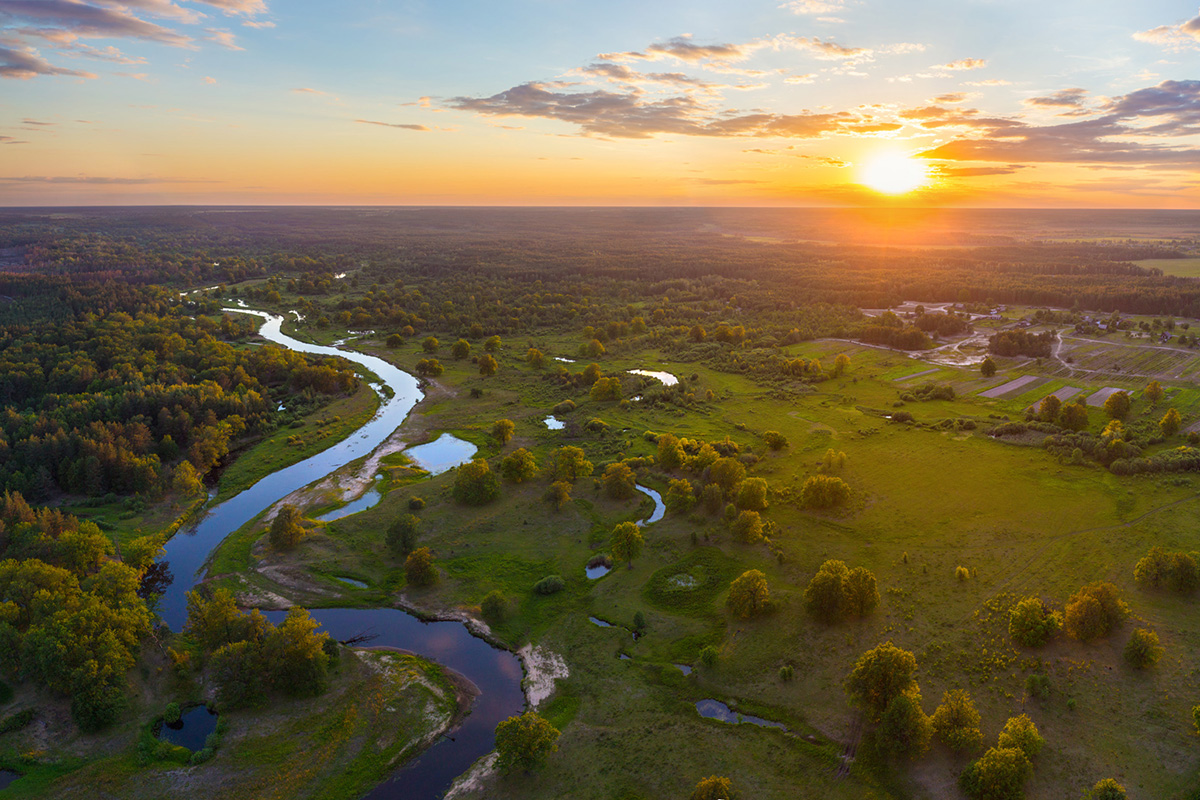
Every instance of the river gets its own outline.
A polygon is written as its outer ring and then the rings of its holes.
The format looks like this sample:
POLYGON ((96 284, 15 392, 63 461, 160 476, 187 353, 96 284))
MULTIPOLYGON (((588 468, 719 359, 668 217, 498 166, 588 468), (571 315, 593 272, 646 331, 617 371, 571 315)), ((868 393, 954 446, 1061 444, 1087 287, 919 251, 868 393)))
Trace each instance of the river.
MULTIPOLYGON (((521 686, 524 671, 516 656, 471 635, 460 622, 426 623, 396 608, 370 609, 317 609, 311 614, 334 639, 344 640, 361 633, 375 633, 374 645, 402 648, 434 660, 466 676, 481 690, 461 726, 366 795, 373 800, 439 800, 457 776, 466 771, 475 760, 493 750, 495 725, 525 708, 525 699, 521 686)), ((380 358, 351 351, 301 342, 281 332, 283 317, 237 307, 226 311, 258 315, 265 320, 259 335, 274 343, 303 353, 339 356, 367 368, 392 390, 372 419, 346 439, 319 454, 267 476, 243 492, 211 509, 195 524, 177 533, 167 544, 164 559, 169 562, 175 578, 160 600, 159 613, 172 630, 180 630, 186 620, 186 592, 194 586, 210 553, 229 535, 274 503, 353 460, 369 454, 395 431, 422 396, 415 378, 380 358)), ((283 612, 270 612, 267 616, 279 622, 283 612)))

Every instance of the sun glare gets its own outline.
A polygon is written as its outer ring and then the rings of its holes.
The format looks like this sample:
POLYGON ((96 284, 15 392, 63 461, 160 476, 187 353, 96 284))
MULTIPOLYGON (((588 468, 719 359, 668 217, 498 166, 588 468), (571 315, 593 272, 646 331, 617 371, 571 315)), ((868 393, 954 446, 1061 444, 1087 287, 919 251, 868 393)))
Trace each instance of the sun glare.
POLYGON ((895 153, 883 153, 873 157, 863 165, 860 171, 860 182, 870 188, 885 194, 900 194, 918 189, 929 182, 929 166, 921 161, 895 153))

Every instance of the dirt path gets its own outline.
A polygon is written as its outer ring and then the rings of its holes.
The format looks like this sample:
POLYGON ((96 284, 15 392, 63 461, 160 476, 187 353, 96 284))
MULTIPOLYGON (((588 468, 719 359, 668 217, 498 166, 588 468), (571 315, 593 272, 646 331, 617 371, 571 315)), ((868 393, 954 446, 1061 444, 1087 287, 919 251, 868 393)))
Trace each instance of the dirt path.
POLYGON ((864 719, 862 713, 856 713, 852 720, 847 742, 841 755, 841 762, 835 772, 835 780, 842 780, 848 777, 864 732, 864 719))

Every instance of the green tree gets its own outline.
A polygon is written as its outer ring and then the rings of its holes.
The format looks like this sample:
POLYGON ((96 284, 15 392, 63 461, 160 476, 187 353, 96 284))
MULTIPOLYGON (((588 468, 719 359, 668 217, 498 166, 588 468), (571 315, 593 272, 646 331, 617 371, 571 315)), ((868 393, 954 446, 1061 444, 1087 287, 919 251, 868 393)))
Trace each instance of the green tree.
POLYGON ((1062 627, 1061 617, 1057 613, 1052 611, 1038 597, 1027 597, 1017 603, 1010 612, 1009 625, 1009 633, 1013 640, 1026 647, 1040 647, 1056 635, 1062 627))
POLYGON ((521 483, 533 479, 537 474, 537 467, 535 459, 531 452, 524 448, 519 448, 501 460, 500 471, 504 479, 512 483, 521 483))
POLYGON ((555 511, 561 511, 571 500, 572 483, 564 481, 555 481, 549 486, 545 495, 545 500, 555 507, 555 511))
POLYGON ((560 732, 544 718, 531 710, 521 715, 508 718, 497 725, 495 732, 495 745, 498 756, 496 764, 501 771, 523 770, 528 771, 536 769, 543 765, 549 756, 558 749, 557 742, 560 732))
POLYGON ((385 344, 388 348, 393 349, 398 348, 404 344, 404 339, 399 333, 393 333, 387 337, 385 344))
POLYGON ((841 353, 835 358, 833 374, 835 377, 839 377, 845 373, 851 366, 851 359, 845 353, 841 353))
POLYGON ((498 368, 498 364, 495 358, 488 353, 478 359, 478 370, 480 375, 484 377, 489 377, 495 375, 498 368))
POLYGON ((960 787, 973 800, 1021 800, 1024 796, 1023 786, 1032 773, 1032 764, 1023 751, 1017 748, 991 748, 980 758, 970 764, 960 777, 960 787))
POLYGON ((633 522, 622 522, 615 526, 610 539, 610 550, 615 560, 627 562, 632 569, 632 562, 640 555, 644 540, 640 528, 633 522))
POLYGON ((1158 406, 1164 398, 1165 394, 1164 390, 1160 383, 1156 380, 1150 382, 1144 390, 1143 394, 1146 400, 1153 406, 1158 406))
POLYGON ((1128 416, 1131 406, 1131 400, 1129 394, 1123 391, 1118 391, 1112 393, 1105 401, 1103 407, 1110 418, 1115 419, 1124 419, 1128 416))
POLYGON ((583 450, 575 446, 562 446, 555 451, 552 472, 554 478, 572 483, 578 478, 590 476, 594 469, 593 464, 587 459, 583 450))
POLYGON ((437 359, 421 359, 416 362, 414 370, 418 376, 427 377, 436 377, 441 375, 444 371, 443 367, 437 359))
POLYGON ((745 467, 734 457, 723 457, 717 459, 708 469, 709 482, 718 485, 724 493, 729 493, 740 483, 745 479, 745 467))
POLYGON ((882 751, 891 758, 916 760, 928 750, 932 734, 932 726, 929 718, 920 707, 920 698, 901 694, 893 698, 882 715, 879 726, 875 733, 875 740, 882 751))
POLYGON ((999 735, 997 746, 1002 749, 1009 748, 1019 749, 1031 761, 1035 758, 1044 746, 1044 742, 1031 718, 1026 713, 1009 719, 999 735))
POLYGON ((437 581, 438 573, 431 550, 427 547, 421 547, 412 551, 408 556, 405 563, 405 574, 407 583, 411 586, 422 587, 431 585, 437 581))
POLYGON ((611 499, 624 500, 631 498, 635 492, 636 477, 632 469, 625 462, 617 462, 607 466, 601 478, 606 493, 611 499))
POLYGON ((1106 778, 1097 782, 1086 796, 1086 800, 1126 800, 1127 796, 1125 788, 1115 780, 1111 778, 1106 778))
POLYGON ((860 618, 868 615, 877 607, 880 599, 875 576, 870 571, 863 567, 855 567, 849 571, 844 584, 843 602, 846 616, 850 618, 860 618))
POLYGON ((694 325, 689 332, 689 338, 692 342, 697 343, 705 341, 707 334, 705 329, 699 325, 694 325))
POLYGON ((492 502, 499 497, 499 484, 486 459, 478 459, 458 467, 452 491, 453 498, 462 505, 479 506, 492 502))
POLYGON ((747 478, 738 485, 735 502, 738 508, 758 512, 765 511, 768 507, 768 484, 763 478, 747 478))
POLYGON ((599 401, 616 401, 621 399, 622 393, 622 389, 620 379, 613 377, 599 378, 592 384, 589 395, 592 400, 599 401))
POLYGON ((683 465, 685 454, 677 437, 669 433, 663 433, 658 436, 657 443, 657 454, 656 463, 659 468, 669 471, 677 470, 683 465))
POLYGON ((1039 419, 1045 422, 1053 423, 1057 420, 1062 406, 1060 399, 1054 394, 1049 394, 1041 402, 1039 406, 1038 415, 1039 419))
POLYGON ((461 338, 452 345, 451 352, 453 358, 457 360, 464 360, 470 356, 471 344, 466 340, 461 338))
POLYGON ((293 696, 315 696, 324 691, 327 685, 328 656, 325 651, 325 643, 330 639, 327 633, 317 631, 319 625, 304 608, 292 607, 281 624, 269 629, 262 646, 264 664, 270 675, 270 682, 273 687, 293 696))
POLYGON ((183 460, 175 467, 172 484, 173 490, 183 498, 189 498, 201 494, 204 490, 204 486, 193 465, 189 461, 183 460))
POLYGON ((1144 669, 1154 666, 1160 659, 1164 652, 1158 636, 1155 632, 1145 629, 1135 629, 1131 635, 1124 650, 1124 657, 1127 663, 1137 669, 1144 669))
POLYGON ((731 528, 741 543, 752 544, 761 540, 764 535, 764 527, 759 513, 755 511, 744 510, 739 512, 732 522, 731 528))
POLYGON ((1176 434, 1180 429, 1182 422, 1181 416, 1175 408, 1170 408, 1164 415, 1159 423, 1160 431, 1164 437, 1170 437, 1176 434))
POLYGON ((422 343, 423 351, 427 353, 434 353, 438 351, 440 346, 438 339, 432 336, 428 336, 422 343))
POLYGON ((1087 642, 1107 635, 1128 616, 1129 611, 1124 602, 1120 600, 1118 591, 1114 584, 1103 582, 1096 582, 1083 587, 1067 601, 1064 616, 1064 627, 1068 635, 1080 641, 1087 642))
POLYGON ((960 752, 977 752, 982 745, 982 734, 980 728, 980 715, 973 703, 968 692, 964 690, 951 690, 944 693, 942 702, 935 711, 931 720, 934 733, 941 742, 953 750, 960 752))
POLYGON ((830 623, 840 620, 844 610, 844 585, 849 573, 847 565, 839 560, 827 560, 821 566, 809 583, 804 593, 805 605, 809 613, 820 620, 830 623))
POLYGON ((507 608, 507 602, 503 594, 497 590, 491 590, 483 599, 480 605, 482 617, 489 622, 496 624, 503 622, 507 608))
POLYGON ((545 356, 538 348, 529 348, 526 355, 526 362, 532 367, 536 369, 541 369, 545 366, 546 360, 545 356))
POLYGON ((850 494, 850 488, 841 478, 825 475, 816 475, 808 478, 802 486, 800 498, 803 506, 807 508, 826 508, 843 504, 848 501, 850 494))
POLYGON ((515 424, 510 420, 506 419, 496 420, 492 427, 491 434, 502 446, 506 445, 512 439, 515 429, 515 424))
POLYGON ((273 520, 269 529, 269 540, 272 546, 277 549, 284 550, 293 548, 301 541, 305 532, 298 509, 289 504, 285 504, 279 510, 273 520))
POLYGON ((765 612, 770 607, 769 587, 764 574, 758 570, 748 570, 734 580, 731 584, 727 602, 734 614, 742 618, 749 618, 765 612))
POLYGON ((669 512, 673 514, 686 513, 696 504, 696 499, 691 482, 685 479, 673 479, 669 481, 667 491, 664 495, 664 504, 669 512))
POLYGON ((990 356, 984 358, 980 365, 980 369, 981 375, 985 378, 993 377, 997 371, 997 367, 990 357, 990 356))
POLYGON ((420 520, 412 514, 403 514, 395 519, 388 528, 386 535, 386 544, 393 555, 400 556, 406 556, 414 550, 416 546, 419 524, 420 520))
POLYGON ((1082 431, 1086 429, 1088 425, 1088 414, 1086 406, 1081 402, 1067 403, 1062 407, 1059 413, 1059 425, 1070 430, 1077 431, 1082 431))
POLYGON ((853 702, 866 708, 877 716, 883 713, 894 698, 906 694, 910 695, 918 691, 915 675, 917 664, 914 655, 897 647, 889 641, 863 654, 845 680, 845 688, 853 702))

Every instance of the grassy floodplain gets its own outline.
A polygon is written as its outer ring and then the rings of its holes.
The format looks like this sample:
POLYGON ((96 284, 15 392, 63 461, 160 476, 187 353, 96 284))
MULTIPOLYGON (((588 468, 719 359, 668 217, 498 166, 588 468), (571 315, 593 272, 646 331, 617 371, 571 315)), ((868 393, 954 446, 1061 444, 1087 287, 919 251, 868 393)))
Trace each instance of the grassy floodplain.
MULTIPOLYGON (((253 586, 270 586, 255 568, 285 569, 291 596, 310 605, 381 604, 400 592, 421 606, 474 609, 492 589, 504 593, 511 613, 496 632, 514 646, 530 640, 564 654, 571 672, 546 712, 564 731, 559 753, 537 775, 499 780, 486 796, 556 797, 570 784, 575 797, 672 797, 705 773, 729 774, 754 797, 814 797, 951 797, 965 759, 938 748, 914 767, 900 768, 858 758, 845 777, 837 769, 862 729, 840 683, 860 653, 887 639, 916 654, 927 713, 947 689, 967 688, 982 712, 985 741, 992 741, 1007 717, 1027 712, 1049 742, 1026 789, 1031 799, 1070 796, 1112 772, 1155 797, 1185 797, 1200 777, 1188 711, 1200 695, 1188 645, 1200 632, 1189 600, 1142 592, 1133 583, 1133 565, 1153 544, 1186 551, 1199 547, 1192 520, 1200 505, 1200 485, 1189 475, 1119 478, 1099 467, 1062 465, 1040 448, 995 441, 984 432, 999 420, 1022 418, 1026 407, 1063 386, 1141 388, 1141 379, 1090 381, 1056 375, 1057 364, 1001 358, 998 376, 984 381, 976 369, 932 365, 889 351, 829 340, 790 346, 786 353, 829 363, 845 352, 853 364, 844 376, 814 386, 766 384, 645 349, 596 360, 608 375, 639 367, 671 371, 707 400, 693 409, 591 400, 578 390, 560 388, 521 361, 526 346, 575 359, 577 338, 536 337, 504 345, 497 376, 482 379, 471 362, 439 354, 446 370, 410 422, 419 438, 446 431, 474 441, 492 462, 519 446, 530 449, 543 464, 560 444, 582 445, 596 464, 656 453, 646 430, 711 441, 728 436, 759 459, 747 472, 772 485, 770 546, 739 544, 719 515, 672 515, 647 529, 642 557, 594 582, 583 576, 588 559, 605 551, 614 523, 647 515, 648 499, 610 500, 586 478, 576 483, 571 504, 557 512, 541 499, 546 482, 504 487, 501 499, 480 509, 457 506, 449 495, 454 473, 388 491, 377 507, 331 523, 291 555, 246 546, 262 535, 261 523, 232 538, 217 559, 228 571, 249 570, 253 586), (1107 640, 1087 645, 1063 639, 1036 651, 1015 646, 1007 635, 1007 612, 1022 596, 1036 595, 1059 607, 1078 586, 1097 580, 1114 581, 1133 610, 1133 618, 1107 640), (819 565, 830 558, 869 568, 878 577, 882 606, 865 621, 825 626, 804 613, 802 592, 819 565), (419 536, 436 554, 443 579, 432 589, 405 588, 401 563, 384 548, 384 531, 415 495, 424 499, 419 536), (840 475, 854 490, 848 508, 823 514, 802 510, 789 497, 819 466, 829 447, 847 453, 840 475), (778 608, 763 619, 737 620, 723 606, 729 581, 750 567, 766 572, 778 608), (1160 632, 1168 655, 1149 675, 1125 667, 1120 654, 1129 631, 1142 625, 1160 632), (787 725, 792 734, 701 719, 691 704, 707 697, 787 725), (900 394, 928 379, 957 387, 955 401, 903 402, 900 394), (977 393, 1027 373, 1039 378, 1011 396, 988 400, 977 393), (577 401, 563 431, 548 431, 542 420, 559 401, 577 401), (550 573, 567 579, 564 593, 540 598, 530 587, 550 573), (516 423, 514 440, 502 448, 487 432, 500 417, 516 423), (1044 700, 1026 695, 1030 674, 1048 675, 1052 691, 1044 700), (787 435, 790 447, 772 453, 760 437, 769 428, 787 435), (973 420, 975 430, 941 430, 936 424, 948 419, 973 420), (719 649, 717 665, 702 666, 697 655, 706 644, 719 649), (885 416, 900 406, 916 423, 891 423, 885 416), (603 433, 588 432, 581 424, 596 417, 609 425, 603 433), (637 640, 629 632, 639 611, 648 624, 637 640), (365 581, 367 589, 347 587, 333 573, 365 581), (797 678, 784 682, 777 673, 786 663, 797 678)), ((368 337, 354 344, 409 369, 425 354, 416 340, 394 350, 368 337)), ((640 480, 661 490, 674 475, 649 467, 640 480)), ((1090 426, 1103 427, 1104 411, 1092 407, 1090 426)), ((1135 402, 1134 416, 1162 413, 1135 402)))

